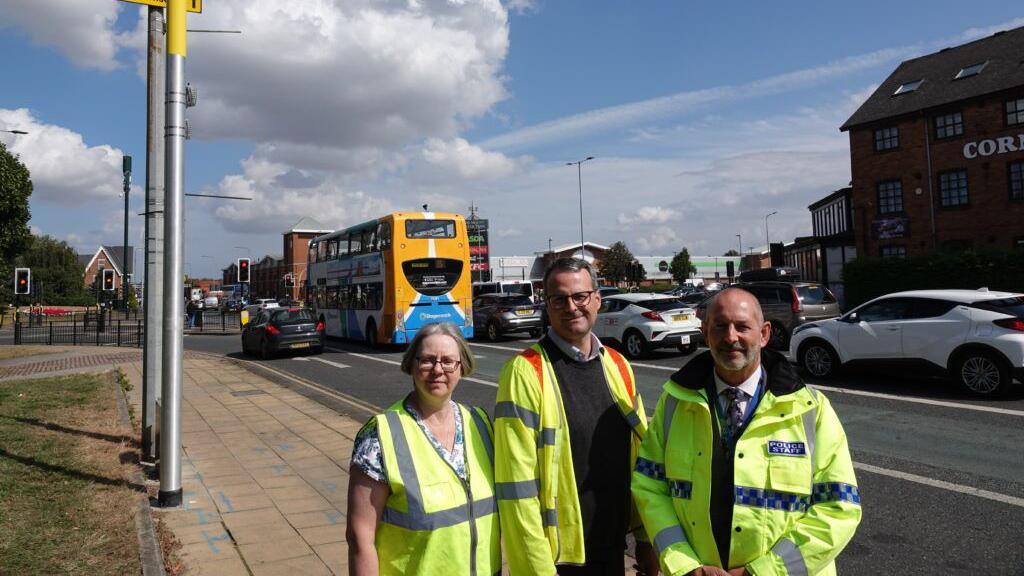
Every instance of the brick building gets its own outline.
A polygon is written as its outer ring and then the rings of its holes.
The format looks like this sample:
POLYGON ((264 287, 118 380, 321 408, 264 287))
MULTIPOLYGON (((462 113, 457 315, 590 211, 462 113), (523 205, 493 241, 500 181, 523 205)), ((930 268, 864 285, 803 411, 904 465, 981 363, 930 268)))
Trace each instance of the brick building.
POLYGON ((1020 65, 1024 48, 1024 28, 1018 28, 901 63, 840 129, 849 132, 852 176, 851 215, 857 255, 896 257, 953 249, 1007 249, 1024 247, 1024 66, 1020 65))
MULTIPOLYGON (((250 298, 266 298, 304 300, 309 246, 310 239, 333 231, 326 229, 314 219, 306 217, 301 219, 287 231, 283 232, 283 256, 269 255, 253 260, 250 265, 250 298)), ((223 270, 223 285, 237 284, 237 263, 233 262, 223 270)))
POLYGON ((131 245, 127 247, 127 262, 122 263, 123 251, 123 246, 111 246, 101 245, 93 254, 78 254, 78 259, 84 268, 83 281, 85 286, 90 287, 96 281, 97 275, 100 275, 102 270, 109 269, 114 269, 114 283, 116 288, 115 293, 117 298, 121 297, 122 276, 127 273, 130 284, 133 272, 134 249, 131 245))

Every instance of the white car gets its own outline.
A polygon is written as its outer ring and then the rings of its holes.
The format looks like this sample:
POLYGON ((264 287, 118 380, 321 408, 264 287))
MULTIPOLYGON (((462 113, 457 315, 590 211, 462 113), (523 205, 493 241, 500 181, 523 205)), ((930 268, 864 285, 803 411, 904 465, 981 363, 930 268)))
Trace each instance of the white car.
POLYGON ((815 377, 829 377, 843 364, 864 362, 893 364, 917 370, 923 367, 943 370, 968 391, 977 395, 993 395, 1007 391, 1014 377, 1024 380, 1024 294, 983 290, 930 290, 893 293, 867 302, 838 318, 804 324, 793 331, 790 347, 791 358, 815 377))
POLYGON ((641 358, 654 348, 676 347, 686 355, 694 352, 701 341, 701 323, 694 310, 673 297, 657 294, 630 293, 603 297, 593 332, 603 341, 621 343, 624 353, 631 358, 641 358))
POLYGON ((205 309, 215 309, 218 307, 219 303, 218 297, 214 296, 207 296, 203 301, 203 305, 205 309))
POLYGON ((254 303, 261 309, 274 308, 278 308, 279 305, 276 299, 259 299, 254 303))

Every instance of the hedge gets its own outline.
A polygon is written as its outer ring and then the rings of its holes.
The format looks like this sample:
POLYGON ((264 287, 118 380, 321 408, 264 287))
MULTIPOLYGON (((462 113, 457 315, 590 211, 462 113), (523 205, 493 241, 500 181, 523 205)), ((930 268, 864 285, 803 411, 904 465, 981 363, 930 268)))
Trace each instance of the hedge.
POLYGON ((999 290, 1019 292, 1024 291, 1024 249, 1019 251, 965 252, 942 253, 904 258, 859 258, 846 264, 843 273, 846 305, 848 309, 881 295, 908 290, 937 289, 975 289, 986 287, 991 290, 999 290))

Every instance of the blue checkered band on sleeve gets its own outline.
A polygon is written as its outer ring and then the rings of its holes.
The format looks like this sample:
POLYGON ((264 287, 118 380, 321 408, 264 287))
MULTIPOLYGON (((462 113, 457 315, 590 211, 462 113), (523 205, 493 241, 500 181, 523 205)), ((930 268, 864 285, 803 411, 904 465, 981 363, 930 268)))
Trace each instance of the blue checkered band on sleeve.
POLYGON ((853 485, 835 482, 830 483, 816 483, 813 488, 813 503, 820 503, 838 501, 843 501, 858 505, 862 504, 858 487, 853 485))
POLYGON ((735 486, 735 504, 791 512, 805 512, 811 506, 811 497, 803 495, 771 490, 765 490, 751 487, 735 486))
POLYGON ((664 465, 638 456, 636 463, 636 471, 655 480, 659 480, 664 481, 666 478, 664 465))
POLYGON ((692 484, 690 481, 682 480, 669 480, 669 493, 671 497, 682 499, 690 499, 692 491, 692 484))

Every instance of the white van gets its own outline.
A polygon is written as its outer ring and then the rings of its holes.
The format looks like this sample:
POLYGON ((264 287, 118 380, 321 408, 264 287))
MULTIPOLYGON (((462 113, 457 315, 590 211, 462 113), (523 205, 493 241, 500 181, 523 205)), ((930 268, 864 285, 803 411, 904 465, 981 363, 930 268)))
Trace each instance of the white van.
POLYGON ((495 281, 493 282, 481 282, 473 283, 472 288, 473 299, 483 294, 500 293, 521 294, 526 296, 535 301, 532 281, 495 281))

